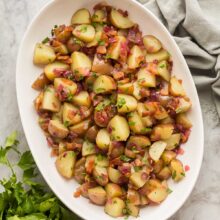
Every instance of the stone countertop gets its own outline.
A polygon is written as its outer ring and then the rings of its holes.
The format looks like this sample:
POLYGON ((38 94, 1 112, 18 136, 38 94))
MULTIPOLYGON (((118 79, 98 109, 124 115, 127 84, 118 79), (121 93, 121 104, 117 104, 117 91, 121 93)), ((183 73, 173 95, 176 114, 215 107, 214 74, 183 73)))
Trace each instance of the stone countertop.
MULTIPOLYGON (((1 25, 0 42, 0 101, 1 99, 0 110, 1 119, 0 126, 0 143, 4 142, 4 138, 14 130, 19 131, 19 137, 23 150, 28 149, 25 137, 23 131, 19 115, 16 98, 15 79, 15 74, 16 58, 20 42, 28 24, 40 9, 49 0, 38 0, 34 1, 24 0, 0 0, 0 21, 1 25)), ((183 206, 170 220, 216 220, 220 219, 220 146, 220 123, 211 94, 205 95, 199 90, 199 95, 203 113, 205 133, 205 147, 203 163, 198 181, 191 195, 183 206)), ((215 22, 219 21, 220 17, 217 8, 220 9, 220 2, 217 0, 199 0, 200 3, 206 14, 213 15, 212 21, 215 22)), ((1 167, 1 173, 7 174, 1 167)))

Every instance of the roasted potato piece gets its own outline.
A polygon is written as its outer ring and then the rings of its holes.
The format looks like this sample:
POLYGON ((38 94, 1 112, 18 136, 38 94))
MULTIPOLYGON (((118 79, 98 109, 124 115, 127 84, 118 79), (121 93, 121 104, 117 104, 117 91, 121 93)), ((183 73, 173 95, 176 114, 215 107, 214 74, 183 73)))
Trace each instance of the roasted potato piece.
POLYGON ((143 38, 143 42, 146 49, 148 53, 155 53, 159 51, 162 47, 162 45, 160 41, 154 36, 150 35, 145 35, 143 38))
POLYGON ((93 170, 93 176, 96 181, 99 185, 104 186, 108 183, 108 176, 107 169, 105 167, 101 167, 96 165, 93 170))
POLYGON ((179 80, 174 76, 172 77, 171 78, 169 87, 169 91, 171 95, 176 96, 185 96, 186 94, 183 87, 182 82, 183 81, 179 80))
POLYGON ((156 161, 155 162, 153 165, 153 172, 156 174, 158 174, 164 166, 164 163, 162 159, 160 159, 156 161))
POLYGON ((95 81, 93 86, 93 90, 96 94, 105 93, 112 92, 110 91, 116 90, 116 84, 113 78, 109 76, 105 75, 100 75, 95 81))
POLYGON ((80 80, 85 76, 88 76, 89 72, 91 69, 92 63, 89 57, 85 54, 81 52, 75 51, 74 51, 71 56, 72 63, 71 66, 72 71, 74 72, 77 79, 80 80))
POLYGON ((75 134, 80 136, 84 134, 85 134, 85 133, 89 128, 91 121, 92 120, 89 119, 85 120, 77 124, 70 127, 70 131, 74 132, 75 134))
POLYGON ((87 130, 85 137, 89 140, 89 141, 94 142, 96 141, 96 137, 98 133, 98 131, 99 131, 97 126, 95 125, 91 127, 87 130))
POLYGON ((52 81, 57 77, 59 77, 59 72, 66 71, 64 70, 68 70, 70 69, 69 65, 59 62, 56 61, 56 62, 51 63, 45 66, 44 71, 45 74, 48 79, 52 81))
POLYGON ((145 127, 152 127, 155 121, 152 116, 144 116, 146 117, 142 117, 142 121, 145 127))
POLYGON ((134 217, 138 217, 140 209, 139 207, 133 204, 128 202, 126 205, 127 213, 129 213, 129 215, 134 217))
POLYGON ((170 171, 169 167, 165 166, 166 167, 163 167, 157 175, 158 178, 162 180, 166 180, 170 178, 171 174, 171 169, 170 171))
POLYGON ((156 53, 147 53, 145 57, 146 58, 146 62, 150 63, 156 61, 160 62, 160 61, 164 60, 168 60, 170 56, 168 52, 165 50, 163 49, 161 50, 156 53))
POLYGON ((165 187, 158 187, 160 188, 156 188, 151 191, 147 196, 149 199, 151 201, 155 203, 160 203, 164 200, 165 200, 168 195, 167 190, 165 187))
POLYGON ((74 95, 72 99, 73 103, 79 106, 83 106, 90 107, 91 105, 91 100, 88 92, 86 91, 82 91, 78 93, 79 94, 74 95))
POLYGON ((122 188, 118 185, 114 183, 109 183, 105 186, 106 194, 107 192, 107 197, 110 198, 119 197, 123 195, 123 193, 122 188))
POLYGON ((100 186, 96 186, 98 187, 88 189, 88 194, 90 201, 97 205, 104 205, 106 202, 107 197, 106 194, 105 190, 100 186))
POLYGON ((84 8, 77 10, 73 15, 71 19, 71 24, 90 24, 91 22, 91 16, 89 10, 88 10, 84 8))
POLYGON ((156 87, 156 77, 153 73, 149 72, 146 68, 141 68, 138 72, 137 74, 138 78, 138 82, 140 86, 145 87, 156 87))
POLYGON ((134 45, 131 49, 130 53, 127 60, 128 67, 131 69, 135 69, 139 67, 141 62, 142 60, 143 62, 144 56, 140 47, 136 45, 134 45))
POLYGON ((72 101, 72 98, 75 93, 76 93, 77 89, 77 84, 71 80, 64 78, 55 78, 54 81, 54 86, 56 90, 63 90, 67 95, 67 99, 69 99, 69 101, 72 101))
POLYGON ((140 171, 132 173, 132 175, 130 177, 130 182, 138 189, 142 187, 147 181, 149 177, 147 173, 143 170, 140 171))
POLYGON ((161 141, 157 141, 153 143, 150 147, 149 152, 150 156, 154 161, 158 161, 160 158, 165 149, 167 144, 165 143, 167 142, 161 141))
POLYGON ((161 157, 164 162, 165 166, 166 165, 170 164, 171 160, 175 159, 177 155, 174 151, 169 150, 165 150, 162 155, 161 157))
POLYGON ((121 52, 121 49, 122 45, 126 44, 126 38, 123 36, 115 36, 115 40, 116 40, 114 43, 110 44, 110 45, 107 52, 108 57, 115 60, 118 60, 121 52))
POLYGON ((36 90, 42 90, 48 85, 50 81, 49 80, 43 72, 34 82, 32 85, 32 88, 36 90))
POLYGON ((55 52, 60 54, 63 55, 67 55, 69 51, 68 50, 67 46, 66 45, 59 42, 59 45, 57 46, 53 46, 53 48, 55 52))
POLYGON ((68 135, 69 131, 59 120, 50 120, 49 122, 48 129, 49 133, 54 137, 60 138, 62 139, 66 137, 68 135))
POLYGON ((171 124, 158 124, 160 125, 156 125, 153 129, 151 135, 151 139, 155 141, 156 140, 166 140, 170 138, 173 132, 174 128, 175 127, 171 124))
POLYGON ((129 126, 127 121, 124 117, 117 115, 110 120, 110 121, 108 125, 108 131, 111 131, 110 134, 112 140, 121 141, 126 141, 129 136, 130 132, 129 126))
POLYGON ((134 136, 130 136, 129 140, 127 142, 127 146, 135 146, 139 148, 143 148, 143 149, 150 145, 151 143, 148 137, 140 135, 136 135, 134 136))
POLYGON ((92 71, 102 74, 109 74, 111 73, 113 69, 112 65, 108 62, 102 59, 101 59, 97 57, 99 56, 95 55, 92 66, 92 71))
POLYGON ((100 129, 96 137, 96 143, 99 149, 100 148, 102 150, 103 150, 107 151, 109 147, 110 143, 110 135, 107 130, 108 129, 100 129))
POLYGON ((108 167, 107 172, 108 170, 108 176, 110 181, 116 184, 119 184, 120 183, 120 179, 122 176, 121 172, 118 170, 111 167, 108 167))
POLYGON ((74 177, 78 183, 82 184, 84 182, 85 178, 85 171, 86 173, 85 164, 86 160, 85 157, 83 157, 77 161, 74 168, 74 177))
POLYGON ((179 98, 179 103, 176 109, 175 108, 175 112, 178 114, 180 113, 184 113, 186 112, 190 109, 192 105, 190 101, 183 98, 179 98))
POLYGON ((95 37, 95 30, 93 26, 91 25, 86 24, 83 24, 76 26, 73 31, 73 35, 84 42, 88 43, 93 41, 95 37))
POLYGON ((84 43, 75 37, 72 36, 67 42, 66 46, 69 52, 72 53, 75 51, 79 51, 81 48, 82 47, 84 46, 84 43))
POLYGON ((177 134, 172 134, 170 138, 164 141, 167 143, 166 149, 168 150, 172 150, 179 146, 180 141, 181 137, 181 134, 179 133, 175 133, 177 134))
POLYGON ((156 110, 154 114, 154 118, 158 119, 156 120, 161 120, 167 118, 169 116, 167 111, 166 110, 162 105, 158 104, 156 110))
POLYGON ((162 61, 158 63, 157 68, 157 74, 161 77, 168 82, 170 81, 170 79, 171 75, 169 70, 168 63, 166 60, 162 60, 162 61))
POLYGON ((119 92, 124 94, 133 95, 134 87, 135 86, 131 83, 126 83, 124 84, 118 84, 118 90, 119 92))
POLYGON ((94 143, 88 141, 84 141, 83 143, 82 150, 82 156, 86 156, 91 155, 96 153, 96 151, 94 143))
POLYGON ((113 217, 120 217, 124 215, 123 211, 125 208, 125 202, 121 199, 117 197, 114 198, 110 200, 107 200, 104 210, 107 214, 113 217))
POLYGON ((134 24, 129 18, 124 16, 118 11, 114 9, 112 9, 110 15, 110 20, 113 25, 118 28, 122 29, 126 29, 130 28, 135 25, 134 24))
POLYGON ((56 160, 55 164, 58 171, 62 176, 68 179, 72 178, 74 173, 74 168, 76 159, 76 155, 74 151, 67 151, 63 153, 56 159, 56 160))
POLYGON ((185 177, 185 173, 182 162, 181 161, 177 159, 173 159, 170 163, 170 167, 172 174, 172 179, 176 182, 180 181, 181 180, 185 177))
POLYGON ((169 116, 161 120, 160 121, 161 124, 174 124, 175 122, 175 120, 169 116))
POLYGON ((131 130, 132 131, 136 134, 144 134, 148 133, 148 129, 145 127, 141 118, 137 112, 136 111, 134 112, 129 113, 128 118, 128 123, 131 130))
POLYGON ((140 100, 142 98, 141 93, 141 87, 138 82, 139 81, 135 81, 133 84, 134 89, 133 92, 133 96, 138 100, 140 100))
POLYGON ((109 161, 108 157, 105 156, 101 154, 97 154, 99 155, 96 155, 95 160, 95 164, 100 167, 105 167, 105 168, 109 166, 109 161))
POLYGON ((124 147, 123 143, 119 142, 116 142, 112 141, 109 146, 108 154, 111 159, 113 159, 121 156, 124 152, 124 147))
POLYGON ((176 118, 176 123, 181 125, 186 129, 190 129, 192 127, 192 123, 190 121, 187 117, 185 113, 181 113, 177 115, 176 118))
POLYGON ((70 126, 78 123, 82 121, 82 117, 79 112, 79 109, 73 105, 69 103, 64 103, 63 108, 63 120, 64 124, 67 124, 65 125, 70 126))
POLYGON ((55 90, 53 86, 49 86, 44 90, 42 103, 41 108, 41 109, 46 110, 53 112, 59 112, 61 105, 60 101, 59 100, 56 96, 56 94, 55 90))
POLYGON ((131 203, 135 205, 140 205, 141 203, 141 201, 140 194, 138 193, 139 192, 133 189, 128 189, 127 194, 127 198, 129 202, 130 203, 131 203))
POLYGON ((34 50, 34 55, 33 60, 34 64, 44 65, 47 64, 51 63, 56 59, 56 55, 52 47, 41 43, 37 43, 34 50))
POLYGON ((101 10, 96 10, 93 15, 92 18, 92 22, 103 23, 103 22, 107 22, 107 15, 105 11, 100 9, 101 10))
POLYGON ((127 113, 133 111, 137 108, 137 100, 132 96, 124 94, 118 94, 117 99, 117 108, 119 113, 127 113))

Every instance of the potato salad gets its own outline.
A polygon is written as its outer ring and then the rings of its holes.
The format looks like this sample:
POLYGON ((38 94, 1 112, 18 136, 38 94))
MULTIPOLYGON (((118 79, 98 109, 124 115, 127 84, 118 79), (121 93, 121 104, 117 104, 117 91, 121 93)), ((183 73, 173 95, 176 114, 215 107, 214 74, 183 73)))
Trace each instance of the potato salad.
POLYGON ((80 185, 74 193, 75 197, 83 196, 96 205, 103 206, 105 213, 113 217, 128 216, 138 217, 140 208, 159 204, 164 201, 172 191, 168 185, 167 180, 171 179, 175 182, 181 181, 185 175, 185 170, 183 164, 177 157, 182 149, 180 145, 188 141, 192 125, 186 114, 191 109, 191 102, 184 90, 181 79, 177 78, 172 70, 172 56, 167 50, 165 45, 156 37, 150 34, 144 35, 137 24, 129 18, 128 12, 103 3, 94 6, 92 12, 85 8, 75 11, 70 19, 70 24, 54 25, 51 31, 51 35, 35 45, 33 60, 34 64, 42 66, 42 72, 31 87, 40 92, 33 104, 39 117, 39 124, 45 134, 52 156, 56 156, 55 166, 60 175, 67 179, 75 179, 80 185))

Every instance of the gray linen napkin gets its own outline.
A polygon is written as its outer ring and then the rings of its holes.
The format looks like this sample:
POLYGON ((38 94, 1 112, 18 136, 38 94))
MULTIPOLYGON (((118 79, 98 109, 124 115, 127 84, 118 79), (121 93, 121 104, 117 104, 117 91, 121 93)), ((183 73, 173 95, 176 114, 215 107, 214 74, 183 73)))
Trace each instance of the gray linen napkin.
MULTIPOLYGON (((201 9, 197 0, 138 0, 142 4, 157 16, 167 28, 174 37, 184 56, 190 68, 198 90, 204 92, 212 89, 216 108, 220 118, 220 26, 210 22, 207 18, 205 13, 201 9)), ((206 1, 213 7, 214 5, 214 0, 206 1)))

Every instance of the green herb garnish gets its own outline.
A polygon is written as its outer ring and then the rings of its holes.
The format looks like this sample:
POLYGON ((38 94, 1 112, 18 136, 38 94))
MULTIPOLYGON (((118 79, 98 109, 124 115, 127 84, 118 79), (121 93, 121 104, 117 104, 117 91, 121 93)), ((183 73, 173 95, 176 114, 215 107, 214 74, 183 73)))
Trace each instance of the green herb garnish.
POLYGON ((119 98, 117 102, 117 106, 119 109, 123 107, 126 103, 126 100, 123 98, 119 98))
POLYGON ((125 155, 121 155, 120 158, 122 161, 127 162, 131 161, 131 158, 130 158, 125 155))
POLYGON ((127 123, 131 126, 134 126, 135 124, 135 122, 131 121, 130 121, 127 123))
POLYGON ((104 46, 105 45, 105 41, 103 40, 99 40, 98 43, 99 46, 104 46))
POLYGON ((175 169, 172 173, 172 179, 175 179, 176 177, 176 173, 175 169))
POLYGON ((47 36, 42 42, 44 44, 48 43, 50 40, 47 36))
POLYGON ((173 192, 170 188, 167 188, 167 193, 169 194, 173 192))

